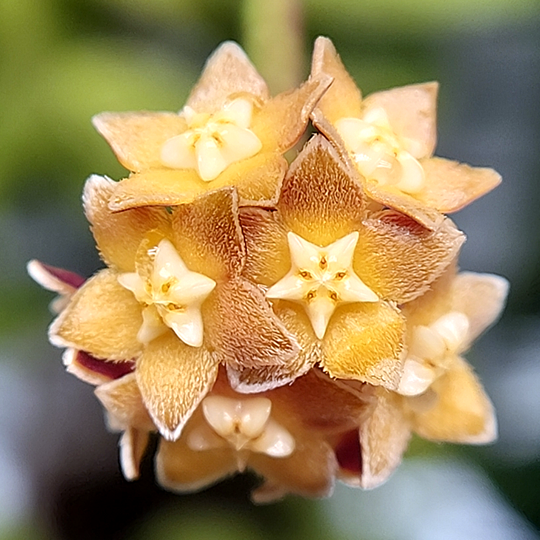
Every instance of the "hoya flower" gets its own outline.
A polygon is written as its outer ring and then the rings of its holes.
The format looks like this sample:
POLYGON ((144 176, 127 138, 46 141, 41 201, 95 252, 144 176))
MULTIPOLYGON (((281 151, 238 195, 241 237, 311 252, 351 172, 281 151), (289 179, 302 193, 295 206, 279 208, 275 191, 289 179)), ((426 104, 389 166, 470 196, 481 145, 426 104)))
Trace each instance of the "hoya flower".
POLYGON ((116 184, 107 178, 93 176, 87 181, 83 198, 86 212, 102 257, 109 266, 84 283, 50 328, 50 340, 55 345, 83 351, 104 362, 136 362, 135 375, 146 406, 154 422, 164 436, 171 439, 177 438, 190 415, 214 383, 220 362, 235 367, 281 366, 296 357, 298 345, 272 313, 259 289, 240 276, 244 262, 244 247, 238 222, 236 195, 233 189, 220 190, 170 211, 164 208, 139 208, 120 213, 112 213, 107 205, 116 184))
POLYGON ((350 160, 360 173, 363 187, 372 199, 386 206, 400 210, 430 228, 436 227, 443 218, 440 213, 450 213, 460 209, 497 186, 501 178, 493 169, 471 167, 457 162, 433 156, 436 143, 436 101, 438 85, 434 83, 412 85, 375 93, 362 100, 360 91, 344 67, 330 40, 320 36, 316 41, 313 55, 312 76, 326 74, 334 78, 331 88, 321 99, 312 114, 313 122, 337 147, 343 156, 350 160))
POLYGON ((209 59, 199 81, 193 90, 185 106, 179 113, 154 112, 103 113, 94 117, 94 125, 111 146, 121 163, 134 174, 118 184, 110 199, 110 208, 116 211, 137 206, 152 205, 173 205, 190 202, 201 194, 227 186, 236 186, 242 200, 261 201, 273 199, 287 166, 282 154, 296 144, 306 128, 313 107, 332 80, 323 74, 312 77, 298 89, 270 98, 267 86, 241 48, 233 42, 226 42, 219 47, 209 59))
POLYGON ((375 388, 376 404, 370 416, 361 425, 358 439, 351 437, 342 441, 341 452, 350 457, 348 461, 342 460, 340 478, 350 484, 367 488, 375 487, 387 479, 400 462, 412 432, 430 440, 471 444, 491 443, 497 435, 496 420, 493 407, 480 382, 462 355, 477 337, 498 318, 503 307, 508 287, 507 280, 498 276, 465 272, 457 274, 453 268, 434 284, 432 290, 403 308, 407 321, 408 348, 403 375, 397 393, 375 388), (365 468, 365 455, 371 456, 375 467, 365 468))
POLYGON ((320 135, 310 141, 292 164, 284 181, 275 210, 256 207, 241 208, 240 217, 246 241, 247 255, 244 275, 264 288, 276 314, 301 343, 301 351, 296 362, 272 372, 245 370, 236 374, 243 391, 269 383, 273 378, 288 377, 292 379, 318 363, 331 377, 358 380, 396 390, 401 374, 405 322, 398 306, 414 299, 424 293, 454 259, 464 237, 447 218, 436 230, 429 230, 399 212, 371 208, 357 179, 357 173, 341 160, 336 150, 320 135))

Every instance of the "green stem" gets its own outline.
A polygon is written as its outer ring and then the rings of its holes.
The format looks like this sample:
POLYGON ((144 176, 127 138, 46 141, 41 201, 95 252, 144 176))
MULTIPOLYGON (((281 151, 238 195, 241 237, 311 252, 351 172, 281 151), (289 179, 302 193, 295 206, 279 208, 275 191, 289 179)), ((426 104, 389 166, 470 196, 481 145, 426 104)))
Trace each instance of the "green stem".
POLYGON ((280 92, 297 86, 303 78, 305 66, 304 59, 303 21, 301 0, 244 0, 243 9, 243 43, 251 59, 267 82, 272 93, 280 92))

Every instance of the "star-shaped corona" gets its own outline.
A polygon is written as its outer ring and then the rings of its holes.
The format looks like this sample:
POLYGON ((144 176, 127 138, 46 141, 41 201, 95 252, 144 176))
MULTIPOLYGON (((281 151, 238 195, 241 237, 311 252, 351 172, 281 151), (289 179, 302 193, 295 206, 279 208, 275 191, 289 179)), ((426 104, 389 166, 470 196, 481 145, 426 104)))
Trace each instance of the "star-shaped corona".
POLYGON ((355 231, 324 247, 315 245, 292 232, 287 233, 291 259, 291 269, 288 274, 269 289, 266 296, 271 299, 284 299, 293 301, 303 305, 309 318, 316 336, 321 340, 324 336, 331 317, 338 305, 357 302, 378 302, 379 298, 355 273, 352 266, 355 248, 360 234, 355 231))
POLYGON ((185 169, 195 169, 202 180, 211 181, 216 178, 231 164, 256 155, 263 148, 260 140, 250 129, 253 107, 252 101, 242 98, 238 98, 226 102, 216 114, 198 113, 192 108, 186 105, 180 114, 186 121, 188 128, 185 132, 166 141, 162 147, 161 158, 164 165, 171 168, 185 169))
POLYGON ((164 239, 152 250, 153 268, 146 278, 136 272, 120 274, 117 279, 121 285, 132 292, 138 301, 145 305, 143 312, 143 322, 136 338, 145 345, 164 333, 169 326, 186 345, 199 348, 203 342, 203 324, 201 314, 201 305, 216 285, 215 281, 202 274, 190 271, 186 266, 170 241, 164 239))

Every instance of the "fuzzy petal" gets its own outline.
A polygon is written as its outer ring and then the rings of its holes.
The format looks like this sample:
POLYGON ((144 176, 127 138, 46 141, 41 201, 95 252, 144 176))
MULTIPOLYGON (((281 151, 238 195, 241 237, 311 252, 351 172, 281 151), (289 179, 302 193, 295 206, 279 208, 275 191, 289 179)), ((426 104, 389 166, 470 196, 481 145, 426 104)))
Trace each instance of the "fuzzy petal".
POLYGON ((317 104, 317 108, 331 123, 345 117, 359 117, 361 114, 361 93, 343 65, 330 39, 323 37, 318 37, 315 42, 312 63, 312 75, 324 74, 333 78, 333 83, 317 104))
POLYGON ((421 161, 426 177, 425 188, 417 196, 423 203, 444 213, 451 213, 461 209, 498 186, 501 181, 501 176, 491 168, 479 168, 440 158, 433 158, 421 161))
POLYGON ((345 236, 360 226, 364 211, 364 200, 362 191, 358 183, 354 181, 354 174, 340 159, 337 153, 327 140, 321 136, 315 136, 307 144, 292 164, 283 183, 282 189, 278 202, 278 208, 287 227, 304 239, 320 246, 325 246, 345 236))
POLYGON ((140 206, 173 206, 192 202, 199 196, 211 191, 230 186, 236 186, 242 203, 246 201, 262 202, 275 200, 279 186, 285 173, 287 162, 283 157, 275 153, 265 153, 261 152, 255 156, 230 165, 214 180, 208 183, 201 180, 195 170, 170 170, 160 169, 133 175, 119 182, 110 200, 109 206, 113 213, 140 206))
POLYGON ((305 131, 311 111, 321 96, 330 85, 331 77, 321 74, 310 79, 297 89, 280 94, 263 105, 260 111, 254 116, 251 128, 263 143, 263 151, 275 151, 282 153, 294 146, 305 131))
POLYGON ((401 355, 405 328, 404 320, 397 309, 383 302, 376 303, 361 303, 338 308, 329 325, 323 344, 323 356, 321 367, 332 377, 344 379, 354 379, 390 389, 397 388, 402 371, 401 355))
POLYGON ((154 229, 161 230, 164 237, 169 229, 169 216, 163 208, 142 208, 120 213, 112 213, 108 206, 109 199, 119 184, 106 177, 92 175, 86 182, 83 194, 83 204, 87 218, 91 224, 92 231, 102 258, 107 264, 116 268, 121 272, 133 272, 135 268, 135 260, 138 247, 148 231, 154 229))
POLYGON ((242 48, 231 40, 219 46, 206 62, 203 73, 190 95, 187 104, 198 112, 212 113, 220 109, 224 101, 232 95, 246 93, 264 101, 269 97, 267 85, 248 58, 242 48))
POLYGON ((174 211, 172 221, 174 244, 187 267, 193 272, 201 273, 217 281, 239 275, 245 258, 244 248, 237 210, 238 201, 236 191, 230 187, 221 190, 212 192, 196 200, 190 204, 178 206, 174 211))
POLYGON ((100 385, 95 389, 95 393, 98 398, 110 415, 112 415, 119 424, 126 427, 130 426, 143 431, 155 431, 155 427, 143 402, 142 396, 137 384, 135 374, 131 373, 116 380, 100 385))
POLYGON ((120 285, 117 279, 118 274, 110 269, 105 269, 89 280, 78 290, 67 307, 49 328, 50 342, 59 347, 71 347, 85 351, 96 357, 112 361, 123 361, 135 358, 142 352, 142 345, 137 339, 137 334, 142 323, 141 307, 131 292, 120 285))
POLYGON ((138 479, 140 470, 140 463, 145 453, 149 440, 149 433, 130 427, 122 434, 120 441, 120 463, 123 475, 126 480, 131 481, 138 479))
POLYGON ((258 287, 243 279, 237 279, 222 285, 216 292, 215 300, 206 307, 205 320, 212 345, 225 363, 236 369, 286 366, 294 362, 300 349, 299 345, 292 335, 273 313, 271 308, 258 287))
POLYGON ((171 138, 184 132, 188 128, 185 119, 175 113, 163 112, 138 112, 116 113, 106 112, 94 116, 93 121, 94 127, 105 139, 111 147, 120 163, 129 170, 135 172, 152 168, 163 168, 161 157, 161 150, 164 143, 171 138))
POLYGON ((217 375, 218 361, 203 347, 191 347, 184 344, 172 331, 152 341, 145 349, 137 364, 136 374, 139 387, 145 404, 153 420, 164 437, 169 440, 177 440, 187 420, 212 386, 217 375))
POLYGON ((452 262, 465 239, 463 234, 457 230, 450 220, 446 219, 437 230, 431 231, 423 227, 408 217, 393 211, 387 210, 374 215, 364 223, 365 229, 361 231, 355 254, 354 269, 365 284, 382 298, 401 303, 407 302, 427 291, 430 285, 452 262))
POLYGON ((425 412, 415 413, 413 421, 414 431, 420 436, 430 440, 472 444, 482 444, 489 443, 495 440, 497 436, 497 425, 494 410, 478 379, 470 367, 462 358, 456 357, 454 366, 433 383, 432 388, 438 396, 438 400, 435 406, 425 412))
POLYGON ((416 158, 428 157, 432 155, 436 144, 436 104, 438 88, 438 82, 411 85, 374 93, 367 97, 362 103, 362 107, 365 112, 378 108, 383 108, 388 116, 389 123, 404 145, 405 149, 416 158))

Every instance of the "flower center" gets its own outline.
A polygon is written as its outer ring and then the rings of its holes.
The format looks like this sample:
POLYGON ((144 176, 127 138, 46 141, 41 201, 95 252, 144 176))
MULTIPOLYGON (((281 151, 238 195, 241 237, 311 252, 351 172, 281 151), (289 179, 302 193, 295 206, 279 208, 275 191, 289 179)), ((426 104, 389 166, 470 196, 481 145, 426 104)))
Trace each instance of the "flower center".
POLYGON ((203 341, 203 325, 200 308, 203 302, 217 284, 213 280, 202 274, 193 272, 188 269, 170 241, 164 239, 148 253, 153 261, 151 269, 147 276, 143 276, 139 273, 125 273, 118 276, 119 283, 134 294, 137 300, 143 304, 143 321, 137 337, 140 342, 147 344, 166 331, 167 327, 171 328, 182 341, 188 345, 195 347, 201 346, 203 341))
POLYGON ((320 340, 324 337, 330 318, 338 305, 356 302, 378 302, 379 298, 355 273, 352 267, 354 252, 359 236, 358 232, 354 232, 324 247, 316 246, 292 232, 288 232, 288 239, 291 257, 291 269, 287 275, 268 290, 266 296, 271 299, 286 299, 303 305, 316 335, 320 340))
POLYGON ((410 194, 418 193, 423 188, 425 176, 422 165, 405 149, 404 141, 400 141, 390 125, 387 114, 383 108, 376 108, 366 112, 363 118, 343 118, 337 121, 335 125, 337 130, 351 153, 358 169, 367 180, 372 180, 383 186, 393 186, 403 192, 410 194))
POLYGON ((397 391, 401 394, 409 396, 418 395, 426 391, 429 386, 448 369, 448 364, 450 359, 464 349, 469 331, 469 321, 466 315, 460 312, 454 311, 442 316, 429 326, 418 325, 413 330, 407 358, 404 364, 404 372, 397 391))
POLYGON ((202 180, 211 181, 218 177, 230 164, 253 156, 261 150, 262 144, 260 140, 250 129, 253 107, 252 101, 242 98, 237 98, 225 103, 222 109, 212 115, 205 113, 198 113, 187 105, 179 115, 185 118, 188 128, 185 132, 166 141, 162 147, 161 158, 163 164, 168 167, 195 169, 202 180))
MULTIPOLYGON (((188 434, 187 444, 193 451, 200 451, 229 446, 242 453, 246 451, 265 454, 275 458, 282 458, 291 455, 295 448, 295 440, 286 429, 270 417, 272 404, 269 399, 262 397, 243 399, 228 398, 223 396, 207 396, 202 403, 202 410, 206 423, 199 425, 188 434)), ((241 470, 245 467, 245 453, 240 459, 244 461, 238 465, 241 470)))

